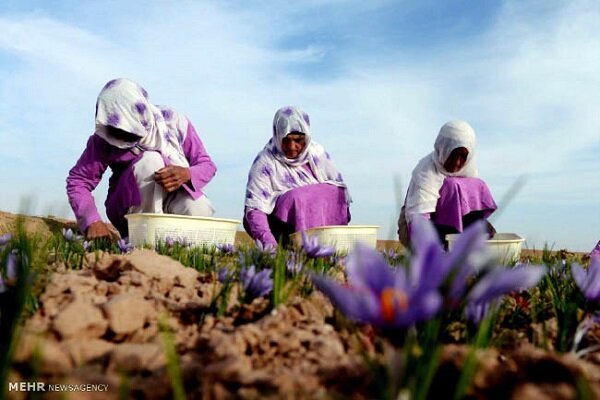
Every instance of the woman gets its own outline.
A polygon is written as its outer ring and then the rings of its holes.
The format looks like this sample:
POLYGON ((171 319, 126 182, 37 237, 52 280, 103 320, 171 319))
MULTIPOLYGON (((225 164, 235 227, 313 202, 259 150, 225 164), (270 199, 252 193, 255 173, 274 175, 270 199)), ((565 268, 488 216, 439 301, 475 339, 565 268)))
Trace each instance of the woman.
POLYGON ((122 236, 127 236, 127 222, 124 216, 130 213, 166 213, 201 216, 211 216, 215 211, 203 192, 203 188, 214 176, 216 168, 193 127, 186 117, 167 107, 153 105, 149 100, 147 92, 139 85, 129 79, 115 79, 107 83, 99 94, 96 105, 95 131, 88 140, 86 147, 76 164, 70 171, 66 181, 68 198, 81 230, 88 239, 103 238, 112 238, 116 236, 102 220, 98 212, 91 193, 101 180, 102 176, 109 166, 112 170, 107 198, 105 203, 107 216, 122 236))
MULTIPOLYGON (((445 234, 462 232, 464 228, 479 219, 485 219, 496 209, 496 205, 485 182, 477 177, 477 170, 474 158, 475 140, 475 131, 466 121, 452 121, 443 125, 436 139, 433 152, 421 159, 413 171, 407 194, 398 224, 400 241, 407 247, 410 243, 410 223, 415 216, 420 214, 434 223, 442 242, 445 242, 445 234)), ((492 237, 495 231, 488 221, 488 231, 492 237)))
POLYGON ((251 237, 265 245, 276 245, 280 239, 283 244, 287 242, 289 234, 318 226, 331 225, 345 225, 351 220, 348 207, 350 200, 346 186, 329 155, 322 146, 311 139, 309 116, 297 107, 283 107, 276 112, 273 123, 273 136, 254 161, 249 173, 245 200, 244 227, 251 237))

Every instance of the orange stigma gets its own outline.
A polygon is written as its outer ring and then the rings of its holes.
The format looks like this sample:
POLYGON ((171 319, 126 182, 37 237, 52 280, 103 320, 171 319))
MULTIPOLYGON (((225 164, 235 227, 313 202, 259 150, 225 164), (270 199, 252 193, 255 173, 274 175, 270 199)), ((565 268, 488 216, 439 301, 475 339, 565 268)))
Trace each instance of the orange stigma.
POLYGON ((383 290, 380 296, 381 312, 384 322, 391 322, 396 318, 394 318, 397 311, 404 312, 408 310, 408 298, 406 294, 402 291, 392 288, 388 287, 383 290))

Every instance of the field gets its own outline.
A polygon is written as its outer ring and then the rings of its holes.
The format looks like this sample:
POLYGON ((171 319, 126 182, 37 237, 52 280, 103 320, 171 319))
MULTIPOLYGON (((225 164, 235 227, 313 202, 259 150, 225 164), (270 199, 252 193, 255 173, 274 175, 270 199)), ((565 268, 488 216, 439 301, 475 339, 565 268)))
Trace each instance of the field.
POLYGON ((261 249, 240 234, 236 248, 193 248, 182 238, 173 238, 152 249, 130 249, 126 243, 88 243, 76 235, 74 222, 53 218, 19 217, 0 212, 0 234, 4 234, 0 259, 0 349, 3 395, 8 398, 126 399, 238 398, 407 399, 553 399, 600 398, 600 327, 594 320, 600 295, 599 264, 582 255, 561 251, 524 252, 521 266, 501 267, 484 258, 477 231, 451 254, 440 252, 424 232, 412 255, 393 242, 380 242, 378 251, 358 248, 347 257, 330 253, 328 249, 307 242, 301 249, 261 249))

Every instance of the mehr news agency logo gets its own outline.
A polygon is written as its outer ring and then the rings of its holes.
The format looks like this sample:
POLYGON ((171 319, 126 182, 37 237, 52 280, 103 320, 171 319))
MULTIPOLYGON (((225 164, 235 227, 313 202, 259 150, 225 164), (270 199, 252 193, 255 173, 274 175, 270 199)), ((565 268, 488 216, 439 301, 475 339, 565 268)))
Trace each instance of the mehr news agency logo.
POLYGON ((109 384, 52 384, 36 381, 18 381, 16 382, 9 382, 8 388, 10 392, 107 392, 109 388, 109 384))

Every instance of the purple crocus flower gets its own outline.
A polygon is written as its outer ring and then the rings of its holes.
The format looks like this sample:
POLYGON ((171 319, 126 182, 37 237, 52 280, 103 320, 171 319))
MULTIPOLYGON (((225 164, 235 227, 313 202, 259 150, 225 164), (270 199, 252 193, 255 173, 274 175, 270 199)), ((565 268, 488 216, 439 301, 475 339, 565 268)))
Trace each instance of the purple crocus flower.
POLYGON ((275 255, 277 250, 277 246, 270 243, 263 244, 261 241, 257 240, 256 239, 255 244, 259 252, 264 253, 266 253, 273 256, 275 255))
POLYGON ((63 238, 67 241, 71 241, 73 240, 74 236, 73 232, 71 228, 68 229, 62 228, 62 232, 63 238))
POLYGON ((271 271, 267 269, 262 270, 256 274, 256 269, 254 265, 252 265, 248 268, 242 268, 240 271, 240 280, 246 297, 246 301, 249 302, 255 298, 264 296, 272 291, 273 282, 270 276, 271 275, 271 271))
POLYGON ((436 274, 435 265, 431 266, 431 273, 427 276, 422 275, 420 282, 410 282, 404 268, 392 269, 384 260, 382 255, 375 250, 361 243, 357 243, 348 255, 347 269, 349 286, 345 286, 327 277, 315 274, 310 274, 316 287, 328 296, 334 305, 350 318, 357 321, 368 323, 380 328, 393 329, 406 328, 416 323, 430 319, 440 310, 442 303, 442 298, 436 289, 430 288, 426 283, 430 275, 436 274))
POLYGON ((117 243, 120 251, 123 254, 127 253, 133 250, 134 247, 133 244, 129 243, 127 238, 123 239, 119 239, 117 243))
POLYGON ((176 240, 177 243, 184 247, 190 248, 193 244, 191 240, 190 240, 186 237, 178 237, 176 240))
POLYGON ((218 281, 222 284, 224 284, 230 281, 233 276, 233 271, 228 268, 228 267, 224 267, 219 270, 218 275, 218 281))
POLYGON ((13 253, 9 253, 7 258, 6 265, 6 283, 9 285, 13 285, 16 283, 18 274, 17 269, 18 262, 17 259, 17 255, 13 253))
POLYGON ((216 246, 216 247, 219 252, 223 254, 230 254, 234 252, 234 245, 230 243, 223 243, 216 246))
POLYGON ((473 322, 478 323, 486 316, 490 308, 492 302, 506 294, 516 290, 524 290, 536 285, 546 272, 546 268, 542 266, 532 265, 518 265, 512 268, 500 269, 494 269, 490 271, 481 278, 470 291, 466 299, 467 303, 465 310, 466 317, 473 322))
POLYGON ((592 249, 590 253, 589 252, 590 257, 600 257, 600 241, 598 241, 598 242, 594 248, 592 249))
POLYGON ((577 263, 573 263, 571 267, 571 273, 575 282, 588 301, 597 302, 600 300, 600 256, 591 256, 589 268, 587 272, 582 266, 577 263))
POLYGON ((85 252, 89 251, 92 242, 87 240, 85 241, 84 241, 82 245, 83 245, 83 248, 85 252))
POLYGON ((165 242, 166 246, 170 248, 174 246, 175 244, 175 239, 173 237, 169 236, 165 237, 165 242))
POLYGON ((286 267, 287 271, 294 275, 295 275, 301 272, 303 268, 303 266, 302 262, 298 259, 299 257, 294 253, 290 253, 290 254, 286 262, 286 267))
POLYGON ((0 248, 4 247, 7 244, 12 240, 12 233, 5 233, 7 234, 0 235, 0 248))
POLYGON ((412 220, 411 230, 411 236, 413 252, 410 263, 410 274, 409 279, 413 282, 420 282, 425 274, 429 278, 425 281, 429 288, 439 288, 449 277, 451 280, 447 295, 450 302, 456 303, 461 299, 466 289, 466 279, 491 262, 486 247, 486 240, 484 222, 479 222, 471 225, 462 233, 456 241, 452 251, 448 252, 444 251, 438 235, 431 221, 421 217, 417 217, 412 220), (436 273, 431 275, 431 267, 435 265, 436 273))
POLYGON ((302 235, 302 240, 303 248, 309 257, 314 258, 321 258, 328 257, 335 254, 335 248, 328 246, 323 245, 319 245, 318 241, 318 237, 316 235, 309 238, 303 230, 302 235))
POLYGON ((343 254, 337 254, 333 256, 332 261, 335 265, 337 265, 341 267, 345 270, 346 269, 347 261, 348 258, 346 254, 342 255, 343 254))
POLYGON ((421 282, 423 276, 427 276, 425 283, 426 287, 430 289, 441 287, 443 283, 449 279, 448 289, 446 294, 448 303, 452 305, 459 304, 468 288, 467 283, 468 278, 487 267, 494 267, 481 278, 469 292, 466 301, 465 315, 471 320, 477 323, 487 314, 492 301, 514 290, 529 288, 537 283, 546 272, 544 267, 532 265, 520 266, 510 269, 493 266, 486 244, 485 223, 481 221, 471 225, 459 236, 451 252, 444 251, 432 223, 424 218, 415 218, 412 222, 412 245, 414 250, 409 269, 411 282, 421 282), (437 273, 430 273, 434 265, 437 273))

